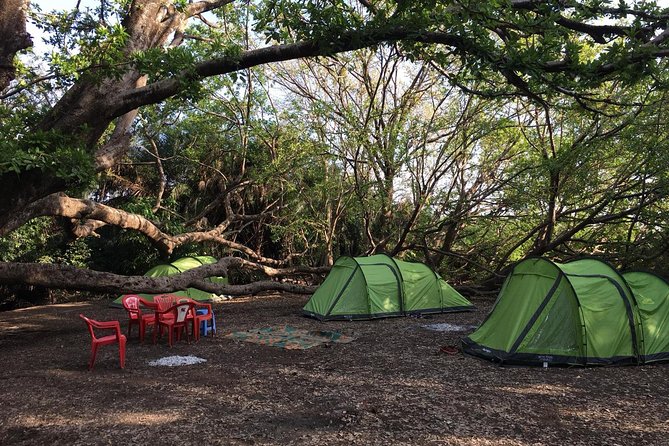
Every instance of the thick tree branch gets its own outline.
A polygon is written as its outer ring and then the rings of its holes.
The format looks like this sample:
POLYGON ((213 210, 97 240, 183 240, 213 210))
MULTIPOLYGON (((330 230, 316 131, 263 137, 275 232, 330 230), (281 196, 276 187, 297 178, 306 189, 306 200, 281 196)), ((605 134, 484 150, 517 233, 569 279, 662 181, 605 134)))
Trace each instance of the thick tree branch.
MULTIPOLYGON (((125 155, 130 145, 132 125, 138 114, 138 110, 136 109, 128 112, 116 119, 114 131, 109 140, 96 151, 95 158, 96 170, 101 171, 114 167, 125 155)), ((142 75, 135 83, 135 87, 141 87, 146 85, 147 77, 142 75)))
POLYGON ((189 4, 186 9, 186 13, 188 17, 199 15, 204 13, 221 7, 234 2, 236 0, 202 0, 204 1, 199 1, 189 4))
MULTIPOLYGON (((446 33, 415 30, 401 27, 383 30, 361 31, 345 33, 333 44, 324 45, 316 41, 307 41, 288 44, 270 46, 245 52, 236 58, 227 57, 202 62, 196 65, 192 71, 186 72, 177 77, 164 79, 144 87, 125 92, 114 104, 110 104, 109 112, 113 117, 135 108, 164 100, 179 93, 189 82, 184 82, 184 78, 196 81, 203 78, 225 74, 260 65, 295 59, 329 55, 359 49, 381 43, 394 42, 402 40, 423 43, 447 45, 462 52, 475 45, 462 37, 446 33)), ((627 56, 627 63, 632 64, 655 58, 669 57, 669 49, 659 47, 648 43, 637 53, 632 53, 627 56)), ((573 68, 567 60, 542 63, 541 68, 549 73, 565 72, 573 68)), ((621 61, 596 67, 593 73, 595 77, 611 74, 619 68, 621 61)), ((521 78, 508 68, 500 70, 510 81, 524 92, 528 91, 521 78)))
MULTIPOLYGON (((271 281, 262 281, 244 285, 218 284, 204 280, 208 277, 220 276, 227 277, 231 269, 264 269, 254 264, 235 257, 226 257, 216 263, 192 269, 180 274, 165 277, 127 276, 77 268, 72 266, 34 263, 10 263, 0 262, 0 284, 11 284, 20 283, 62 289, 112 293, 168 293, 193 287, 212 293, 235 295, 254 294, 262 291, 277 290, 307 294, 313 293, 316 287, 298 285, 294 283, 271 281)), ((275 277, 294 273, 294 270, 270 270, 275 277)))
MULTIPOLYGON (((57 216, 77 220, 86 220, 85 225, 75 225, 73 232, 77 235, 90 235, 104 223, 126 229, 138 231, 149 239, 163 255, 168 256, 179 246, 190 243, 200 243, 208 241, 217 243, 244 254, 255 261, 268 265, 279 266, 284 266, 287 260, 277 260, 262 256, 245 245, 227 239, 222 235, 234 221, 246 219, 245 217, 232 214, 223 222, 211 230, 185 233, 176 235, 170 235, 165 233, 149 220, 138 215, 133 214, 92 201, 72 198, 60 193, 56 193, 34 202, 13 216, 0 232, 0 236, 5 235, 33 218, 44 216, 57 216)), ((272 275, 272 270, 266 270, 265 274, 272 275)))
POLYGON ((265 64, 310 57, 330 55, 363 48, 384 42, 393 42, 405 39, 425 43, 436 43, 464 49, 471 44, 459 36, 436 32, 423 32, 402 27, 397 27, 385 30, 360 31, 343 33, 336 42, 305 41, 296 43, 270 46, 244 52, 237 57, 226 57, 202 62, 196 65, 192 71, 184 72, 178 77, 168 78, 137 89, 125 92, 110 105, 108 112, 113 117, 141 106, 162 101, 180 92, 188 83, 185 79, 195 80, 225 74, 265 64))
POLYGON ((87 219, 99 221, 126 229, 133 229, 139 231, 150 239, 165 253, 169 254, 174 247, 168 235, 164 233, 150 221, 140 216, 120 210, 89 200, 82 200, 71 198, 61 193, 56 193, 43 198, 32 203, 11 217, 0 232, 1 237, 34 218, 44 216, 58 216, 73 219, 87 219))

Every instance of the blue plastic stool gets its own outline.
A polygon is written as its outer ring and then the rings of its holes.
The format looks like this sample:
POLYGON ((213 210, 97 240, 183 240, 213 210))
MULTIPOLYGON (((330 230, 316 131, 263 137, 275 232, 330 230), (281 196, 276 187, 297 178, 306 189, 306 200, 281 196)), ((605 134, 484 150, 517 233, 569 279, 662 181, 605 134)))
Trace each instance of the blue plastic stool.
MULTIPOLYGON (((212 310, 212 319, 208 320, 201 321, 201 325, 200 327, 202 336, 206 336, 210 333, 216 333, 216 320, 215 315, 212 310)), ((208 310, 205 308, 201 308, 196 310, 196 314, 200 315, 204 315, 208 313, 208 310)))

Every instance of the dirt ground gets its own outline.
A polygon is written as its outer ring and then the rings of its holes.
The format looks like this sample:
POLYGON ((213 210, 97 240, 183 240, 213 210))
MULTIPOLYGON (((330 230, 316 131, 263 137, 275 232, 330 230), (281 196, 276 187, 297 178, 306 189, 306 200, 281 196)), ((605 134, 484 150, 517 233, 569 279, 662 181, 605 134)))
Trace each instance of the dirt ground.
POLYGON ((136 335, 128 341, 126 370, 119 369, 116 347, 102 347, 93 373, 86 370, 90 340, 78 313, 101 319, 119 319, 126 331, 125 311, 108 307, 108 302, 81 303, 34 308, 0 313, 0 357, 2 362, 0 404, 0 445, 194 444, 251 445, 332 445, 669 445, 669 364, 651 366, 577 369, 501 367, 473 358, 442 353, 441 346, 458 345, 463 333, 427 330, 423 325, 445 323, 463 326, 477 325, 485 316, 491 303, 477 300, 477 312, 367 321, 322 323, 299 315, 307 297, 283 295, 235 299, 215 305, 220 336, 189 344, 181 342, 171 348, 163 342, 139 344, 136 335), (355 342, 301 350, 289 350, 237 341, 221 336, 226 332, 286 324, 308 329, 339 330, 356 338, 355 342), (204 364, 174 367, 149 366, 150 361, 173 355, 194 355, 207 360, 204 364))

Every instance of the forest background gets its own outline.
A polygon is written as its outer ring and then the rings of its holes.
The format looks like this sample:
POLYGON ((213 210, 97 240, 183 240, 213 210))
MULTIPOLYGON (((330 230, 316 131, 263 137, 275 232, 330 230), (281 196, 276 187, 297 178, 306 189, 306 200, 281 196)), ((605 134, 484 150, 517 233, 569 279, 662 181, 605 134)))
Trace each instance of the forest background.
POLYGON ((101 0, 52 11, 44 5, 9 0, 0 7, 0 36, 26 36, 25 19, 47 50, 24 44, 1 48, 11 61, 0 95, 0 246, 2 301, 6 307, 70 298, 74 290, 102 293, 169 290, 173 286, 199 284, 219 293, 239 294, 275 288, 308 293, 339 256, 384 253, 407 260, 424 262, 467 293, 495 291, 512 262, 536 255, 564 261, 592 254, 622 269, 646 269, 669 277, 668 195, 667 48, 669 11, 653 2, 558 1, 416 2, 334 0, 200 1, 101 0), (138 278, 153 265, 183 256, 208 254, 223 260, 198 272, 168 279, 138 278), (231 285, 204 284, 202 278, 213 274, 229 276, 231 285), (6 18, 24 12, 23 21, 6 18))

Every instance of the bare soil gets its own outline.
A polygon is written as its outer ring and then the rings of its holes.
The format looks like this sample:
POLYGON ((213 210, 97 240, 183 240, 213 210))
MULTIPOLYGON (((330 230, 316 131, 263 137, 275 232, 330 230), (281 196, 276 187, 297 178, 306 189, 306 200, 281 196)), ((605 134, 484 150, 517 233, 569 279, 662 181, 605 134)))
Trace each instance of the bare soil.
POLYGON ((272 295, 216 303, 219 336, 188 344, 182 341, 170 349, 164 339, 156 345, 138 343, 136 331, 128 343, 126 370, 119 369, 116 347, 102 347, 94 371, 87 371, 90 340, 79 312, 101 320, 118 319, 126 331, 126 313, 100 302, 47 306, 0 313, 0 359, 2 363, 0 403, 0 445, 194 444, 255 445, 267 444, 443 445, 669 445, 669 365, 598 368, 543 368, 502 367, 459 354, 442 353, 441 347, 458 345, 463 333, 425 330, 425 324, 477 325, 485 316, 491 302, 477 301, 477 312, 367 321, 322 323, 299 315, 307 297, 286 295, 272 295), (289 350, 235 341, 220 335, 226 332, 286 324, 314 330, 339 330, 356 338, 355 342, 301 350, 289 350), (149 361, 173 355, 194 355, 208 360, 203 364, 176 367, 150 367, 149 361))

